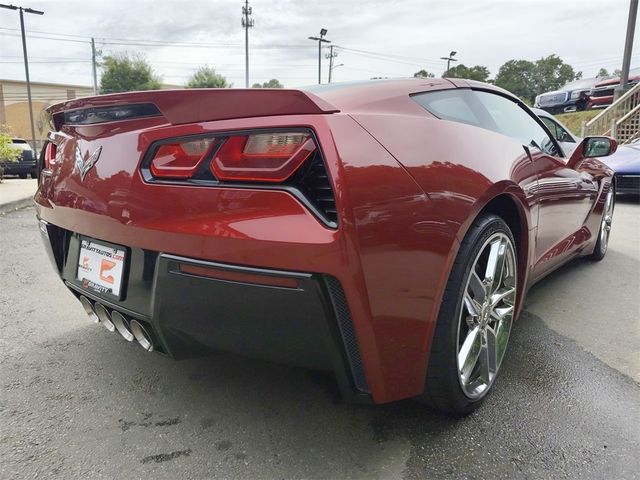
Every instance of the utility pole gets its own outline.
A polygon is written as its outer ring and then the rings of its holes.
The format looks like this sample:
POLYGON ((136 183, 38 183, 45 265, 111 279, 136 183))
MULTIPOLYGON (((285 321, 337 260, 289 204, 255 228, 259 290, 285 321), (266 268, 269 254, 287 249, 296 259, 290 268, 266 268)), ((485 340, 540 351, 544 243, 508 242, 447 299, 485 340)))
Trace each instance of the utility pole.
POLYGON ((32 142, 32 146, 35 153, 36 150, 36 139, 33 114, 31 89, 28 64, 28 59, 26 41, 24 22, 24 12, 43 16, 44 12, 28 8, 20 7, 12 5, 0 4, 0 8, 3 8, 13 10, 19 10, 19 14, 22 40, 23 52, 25 71, 27 91, 30 122, 32 142))
POLYGON ((457 53, 456 51, 451 51, 448 57, 439 57, 443 60, 446 60, 447 62, 447 67, 445 73, 449 71, 450 67, 450 62, 454 62, 458 61, 457 59, 453 58, 457 53))
POLYGON ((92 62, 93 84, 93 91, 94 95, 98 95, 97 80, 97 73, 96 54, 95 41, 93 37, 91 38, 92 58, 92 62))
POLYGON ((638 6, 638 0, 631 0, 630 4, 627 27, 624 52, 623 57, 623 61, 620 85, 614 91, 614 101, 622 95, 623 95, 628 88, 628 81, 630 65, 636 21, 638 6))
POLYGON ((324 57, 330 60, 329 61, 328 83, 332 83, 332 71, 334 67, 333 63, 333 59, 338 56, 338 52, 334 52, 334 45, 330 45, 330 52, 324 56, 324 57))
POLYGON ((322 56, 321 53, 322 43, 331 43, 329 40, 323 39, 327 32, 327 29, 323 28, 320 31, 320 37, 307 37, 311 40, 318 41, 318 84, 321 84, 321 60, 322 56))
POLYGON ((249 49, 248 44, 249 38, 248 34, 249 28, 254 27, 254 20, 250 16, 252 13, 252 9, 253 8, 249 7, 248 0, 245 0, 245 4, 242 8, 242 12, 243 16, 241 22, 242 26, 245 30, 245 88, 249 88, 249 49))

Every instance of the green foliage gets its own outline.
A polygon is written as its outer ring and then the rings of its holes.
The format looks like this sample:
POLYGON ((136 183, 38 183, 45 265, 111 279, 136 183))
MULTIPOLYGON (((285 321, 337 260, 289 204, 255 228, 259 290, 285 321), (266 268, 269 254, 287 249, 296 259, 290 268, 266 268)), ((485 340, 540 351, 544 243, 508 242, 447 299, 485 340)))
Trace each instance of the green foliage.
POLYGON ((556 55, 550 55, 534 62, 523 60, 510 60, 501 66, 495 78, 495 84, 513 93, 519 97, 533 103, 536 95, 548 91, 556 90, 571 81, 582 77, 582 72, 577 72, 556 55))
POLYGON ((607 69, 605 68, 600 68, 596 76, 597 77, 607 77, 610 75, 607 69))
POLYGON ((110 56, 105 57, 101 67, 103 71, 100 88, 101 93, 110 93, 159 89, 161 86, 161 79, 157 77, 148 63, 142 56, 129 56, 125 54, 110 56))
POLYGON ((535 67, 535 63, 525 60, 509 60, 501 66, 496 76, 494 81, 496 85, 505 89, 517 96, 521 98, 530 99, 535 98, 536 92, 534 76, 535 67))
POLYGON ((256 82, 252 86, 252 88, 284 88, 284 85, 280 83, 280 81, 275 78, 261 84, 256 82))
POLYGON ((434 74, 425 70, 426 69, 422 69, 412 75, 417 78, 434 78, 434 74))
POLYGON ((485 82, 488 80, 490 73, 487 67, 479 65, 476 65, 472 67, 468 67, 463 64, 459 64, 451 68, 444 73, 443 77, 468 79, 480 81, 485 82))
POLYGON ((21 149, 15 147, 12 141, 12 137, 8 133, 0 132, 0 162, 17 162, 21 154, 21 149))
POLYGON ((222 75, 216 72, 214 68, 206 66, 201 67, 192 75, 187 84, 187 88, 228 88, 232 87, 232 84, 228 83, 227 79, 222 75))

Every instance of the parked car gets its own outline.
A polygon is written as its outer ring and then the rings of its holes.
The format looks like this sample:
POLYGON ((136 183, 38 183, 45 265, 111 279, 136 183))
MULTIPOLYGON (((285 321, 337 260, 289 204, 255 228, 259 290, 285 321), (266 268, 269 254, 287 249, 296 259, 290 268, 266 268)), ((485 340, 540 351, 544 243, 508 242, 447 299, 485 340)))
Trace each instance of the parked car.
POLYGON ((21 153, 17 162, 2 162, 0 166, 4 169, 4 175, 17 175, 21 178, 27 178, 28 174, 33 178, 37 178, 37 173, 36 160, 32 148, 26 140, 19 138, 13 138, 12 141, 13 146, 21 150, 21 153))
POLYGON ((570 82, 558 90, 544 93, 535 97, 534 107, 546 110, 551 113, 559 113, 585 110, 591 90, 602 78, 589 78, 587 79, 581 79, 570 82))
POLYGON ((568 157, 573 153, 582 140, 582 138, 574 135, 571 131, 554 116, 546 111, 538 108, 533 108, 532 110, 542 121, 560 145, 564 154, 568 157))
POLYGON ((620 146, 614 154, 603 160, 615 173, 616 187, 616 193, 623 195, 631 195, 640 196, 640 140, 636 142, 620 146))
MULTIPOLYGON (((637 142, 618 146, 617 150, 609 156, 600 160, 613 170, 616 187, 616 194, 621 195, 636 195, 640 196, 640 140, 635 141, 637 142)), ((560 122, 557 118, 545 111, 540 109, 532 109, 544 123, 558 142, 567 157, 571 156, 575 149, 581 144, 582 138, 571 133, 569 129, 560 122)))
POLYGON ((531 285, 574 257, 587 256, 600 261, 606 254, 614 203, 611 170, 595 158, 616 150, 614 139, 586 138, 568 160, 535 114, 515 96, 490 84, 456 79, 410 79, 326 85, 303 89, 205 89, 135 92, 72 100, 48 108, 52 128, 35 199, 39 226, 56 272, 93 321, 144 347, 180 360, 213 351, 224 351, 333 372, 346 399, 380 403, 412 397, 459 416, 476 409, 494 385, 506 352, 511 329, 531 285))
MULTIPOLYGON (((613 103, 614 92, 615 88, 619 86, 621 81, 620 76, 599 81, 594 87, 590 93, 588 99, 587 108, 591 109, 596 108, 605 108, 613 103)), ((628 83, 631 87, 640 81, 640 69, 635 69, 630 72, 628 83)))

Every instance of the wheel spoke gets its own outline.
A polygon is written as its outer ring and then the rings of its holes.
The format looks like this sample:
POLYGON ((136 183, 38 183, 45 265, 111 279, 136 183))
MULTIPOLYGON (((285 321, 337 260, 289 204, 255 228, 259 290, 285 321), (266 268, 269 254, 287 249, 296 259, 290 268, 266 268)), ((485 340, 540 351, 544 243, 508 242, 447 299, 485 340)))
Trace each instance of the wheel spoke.
POLYGON ((482 281, 477 274, 473 268, 470 274, 468 289, 472 295, 474 300, 479 304, 481 304, 485 301, 487 294, 486 288, 482 281))
POLYGON ((478 358, 482 350, 482 333, 480 327, 477 327, 470 329, 458 353, 458 364, 462 378, 466 381, 468 380, 478 360, 478 358))
POLYGON ((494 320, 501 321, 509 317, 508 316, 513 314, 514 310, 514 306, 510 305, 505 307, 500 307, 492 309, 491 316, 494 320))
POLYGON ((480 373, 481 377, 485 382, 490 383, 494 374, 497 370, 497 350, 495 332, 490 328, 486 328, 484 331, 484 335, 482 353, 480 356, 480 373))
POLYGON ((492 308, 499 304, 500 302, 504 301, 510 304, 513 304, 515 299, 515 294, 516 290, 515 287, 504 287, 499 289, 494 293, 490 297, 491 301, 490 304, 492 308))
POLYGON ((488 292, 490 294, 497 289, 502 279, 502 276, 506 255, 507 244, 501 239, 497 239, 490 245, 490 249, 485 274, 485 284, 489 285, 488 292))

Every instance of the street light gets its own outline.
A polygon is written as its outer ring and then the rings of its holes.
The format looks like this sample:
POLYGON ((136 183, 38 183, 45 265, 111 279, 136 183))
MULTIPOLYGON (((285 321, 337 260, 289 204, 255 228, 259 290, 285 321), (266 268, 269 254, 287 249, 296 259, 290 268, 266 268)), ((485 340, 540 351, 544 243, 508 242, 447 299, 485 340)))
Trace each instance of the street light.
POLYGON ((321 84, 321 49, 322 43, 331 43, 330 41, 323 38, 327 33, 327 29, 323 28, 320 31, 320 37, 307 37, 311 40, 318 41, 318 84, 321 84))
POLYGON ((450 62, 455 61, 453 62, 458 61, 457 59, 453 58, 457 53, 456 51, 451 51, 448 57, 439 57, 443 60, 446 60, 447 62, 447 68, 445 73, 449 71, 450 67, 450 62))
POLYGON ((26 80, 28 99, 28 104, 32 139, 34 152, 36 151, 36 140, 33 114, 31 88, 28 65, 28 61, 23 12, 39 15, 43 15, 45 12, 19 6, 0 4, 0 8, 2 8, 19 11, 21 31, 24 61, 26 80))

